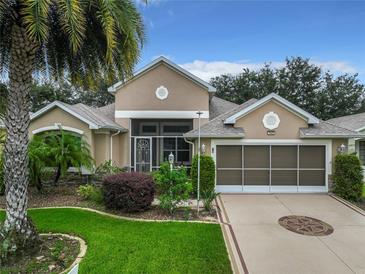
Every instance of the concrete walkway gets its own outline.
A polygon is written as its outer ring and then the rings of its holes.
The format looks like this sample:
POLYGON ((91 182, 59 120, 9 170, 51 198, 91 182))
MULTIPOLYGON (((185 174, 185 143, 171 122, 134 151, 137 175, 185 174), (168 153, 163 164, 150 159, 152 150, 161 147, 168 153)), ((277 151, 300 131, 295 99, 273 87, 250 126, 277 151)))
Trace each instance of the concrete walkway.
POLYGON ((261 195, 227 195, 220 195, 219 204, 222 209, 223 221, 230 224, 234 234, 230 242, 232 249, 236 245, 232 239, 236 238, 236 244, 239 248, 238 253, 242 253, 241 260, 239 254, 235 256, 236 263, 242 263, 239 272, 244 272, 245 266, 248 273, 319 273, 323 274, 346 273, 365 273, 365 217, 357 212, 331 197, 323 194, 283 194, 261 195), (294 233, 278 225, 278 219, 287 215, 302 215, 319 219, 329 224, 334 228, 334 232, 327 236, 307 236, 294 233))

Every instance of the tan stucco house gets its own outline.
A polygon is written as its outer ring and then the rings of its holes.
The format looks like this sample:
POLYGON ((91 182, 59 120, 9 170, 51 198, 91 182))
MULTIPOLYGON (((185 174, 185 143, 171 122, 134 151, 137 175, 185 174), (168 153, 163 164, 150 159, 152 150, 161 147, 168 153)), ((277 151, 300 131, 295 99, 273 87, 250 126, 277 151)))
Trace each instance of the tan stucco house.
POLYGON ((162 162, 167 160, 169 154, 173 153, 178 164, 190 165, 193 154, 197 151, 198 123, 198 111, 200 112, 201 124, 200 128, 204 153, 212 156, 216 163, 216 189, 220 192, 327 192, 333 165, 333 159, 343 144, 347 147, 349 139, 364 137, 361 133, 322 121, 292 103, 273 93, 259 100, 253 99, 239 105, 215 97, 215 88, 162 56, 140 70, 130 80, 114 84, 109 90, 115 97, 115 103, 101 108, 92 108, 81 104, 69 105, 59 102, 55 102, 31 115, 30 136, 46 131, 63 129, 84 136, 89 143, 97 165, 110 159, 117 165, 135 171, 148 172, 158 168, 162 162))

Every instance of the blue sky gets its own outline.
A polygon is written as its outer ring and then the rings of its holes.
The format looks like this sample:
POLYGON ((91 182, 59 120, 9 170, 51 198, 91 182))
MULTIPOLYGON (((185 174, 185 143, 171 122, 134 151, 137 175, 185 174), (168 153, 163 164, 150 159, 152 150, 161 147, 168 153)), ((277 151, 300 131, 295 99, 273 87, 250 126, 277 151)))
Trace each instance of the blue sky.
POLYGON ((237 73, 244 67, 255 69, 260 68, 264 62, 272 62, 273 66, 281 66, 284 59, 288 56, 300 56, 311 58, 312 62, 320 65, 336 74, 343 73, 359 73, 361 81, 365 84, 365 1, 259 1, 207 1, 149 0, 147 6, 139 2, 138 6, 143 15, 146 28, 147 40, 143 50, 142 57, 138 67, 147 63, 157 56, 164 55, 199 76, 207 80, 212 76, 223 73, 237 73))

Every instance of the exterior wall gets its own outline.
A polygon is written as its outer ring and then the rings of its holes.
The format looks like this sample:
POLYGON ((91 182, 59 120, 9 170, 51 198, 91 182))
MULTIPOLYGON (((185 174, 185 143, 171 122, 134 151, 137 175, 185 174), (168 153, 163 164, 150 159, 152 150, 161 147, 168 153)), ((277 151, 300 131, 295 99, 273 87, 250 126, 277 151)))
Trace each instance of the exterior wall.
POLYGON ((163 64, 161 64, 134 80, 116 92, 115 97, 115 110, 150 110, 161 111, 165 110, 174 111, 195 111, 199 110, 204 111, 209 111, 209 95, 206 89, 201 87, 172 69, 163 64), (164 100, 159 100, 155 95, 156 89, 162 85, 165 86, 169 92, 168 98, 164 100))
MULTIPOLYGON (((193 129, 197 129, 199 124, 199 120, 198 122, 199 119, 193 119, 193 129)), ((203 118, 200 119, 201 126, 209 122, 209 119, 203 118)))
MULTIPOLYGON (((205 144, 205 151, 204 155, 207 155, 211 156, 211 139, 209 138, 201 138, 201 145, 205 144)), ((198 139, 195 139, 194 145, 194 149, 193 156, 197 154, 198 152, 198 139)))
MULTIPOLYGON (((125 133, 121 133, 118 138, 119 139, 118 146, 118 152, 114 152, 116 153, 113 155, 118 154, 119 156, 119 166, 124 167, 129 167, 130 165, 130 134, 131 130, 130 125, 131 127, 130 119, 124 119, 118 118, 117 117, 116 122, 125 128, 129 130, 129 131, 125 133)), ((117 139, 116 136, 115 139, 117 139)))
POLYGON ((93 148, 94 152, 94 158, 96 166, 98 166, 106 161, 110 159, 110 136, 109 132, 105 133, 93 133, 94 144, 93 148))
POLYGON ((295 139, 299 138, 299 129, 309 127, 306 121, 300 117, 294 114, 280 105, 272 101, 270 101, 259 108, 253 111, 240 119, 236 121, 235 127, 243 127, 245 131, 245 139, 295 139), (267 135, 267 129, 263 125, 262 119, 266 113, 270 112, 272 111, 279 115, 280 121, 279 127, 275 131, 275 135, 267 135))
POLYGON ((33 135, 32 131, 40 128, 52 126, 59 122, 62 126, 66 126, 81 130, 84 132, 83 136, 85 137, 87 142, 89 143, 92 155, 94 158, 94 150, 93 135, 91 130, 87 124, 81 121, 73 116, 62 110, 58 108, 54 108, 36 119, 31 121, 29 131, 29 137, 31 138, 33 135))

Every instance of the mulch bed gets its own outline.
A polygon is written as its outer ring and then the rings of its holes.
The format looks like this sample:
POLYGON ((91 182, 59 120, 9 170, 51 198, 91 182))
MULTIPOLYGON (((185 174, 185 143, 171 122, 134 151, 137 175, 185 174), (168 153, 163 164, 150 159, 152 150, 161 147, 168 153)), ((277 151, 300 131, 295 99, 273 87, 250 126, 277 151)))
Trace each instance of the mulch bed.
POLYGON ((61 236, 52 235, 41 236, 41 244, 38 248, 29 250, 15 257, 10 257, 6 264, 1 266, 1 273, 59 273, 71 266, 71 264, 75 261, 80 250, 80 246, 79 241, 61 236))
MULTIPOLYGON (((63 184, 55 187, 52 186, 44 187, 42 193, 39 193, 36 188, 32 187, 29 188, 28 208, 70 206, 83 207, 94 209, 121 216, 140 219, 161 220, 194 220, 211 221, 215 222, 217 219, 216 211, 209 212, 205 211, 201 211, 198 217, 195 207, 188 210, 181 208, 176 211, 173 216, 167 213, 154 205, 149 210, 142 212, 130 213, 114 210, 108 210, 102 205, 93 203, 93 202, 83 200, 80 196, 77 195, 78 184, 63 184)), ((0 196, 0 208, 5 208, 5 196, 0 196)))

